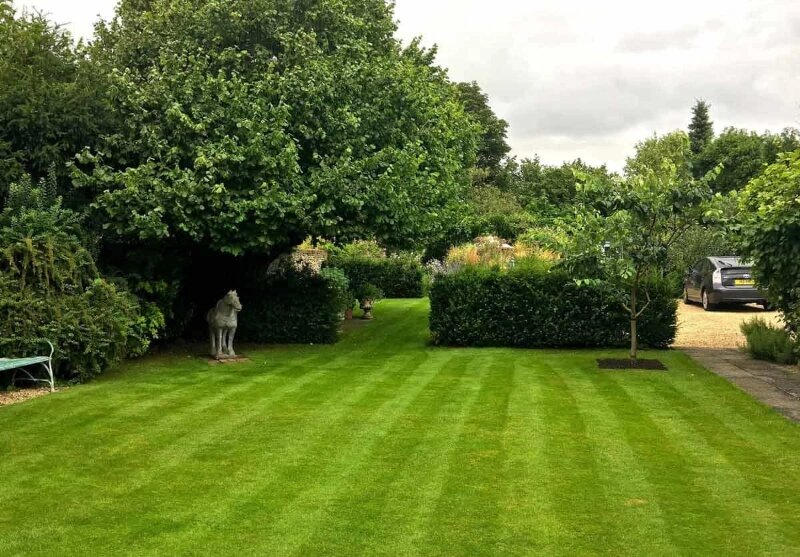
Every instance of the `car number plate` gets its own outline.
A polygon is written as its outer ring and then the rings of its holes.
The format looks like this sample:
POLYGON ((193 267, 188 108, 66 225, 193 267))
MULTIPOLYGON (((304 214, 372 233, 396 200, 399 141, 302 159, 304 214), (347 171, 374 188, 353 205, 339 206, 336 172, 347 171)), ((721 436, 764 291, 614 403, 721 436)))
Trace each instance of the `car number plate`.
POLYGON ((752 279, 735 279, 734 284, 737 286, 754 286, 756 282, 752 279))

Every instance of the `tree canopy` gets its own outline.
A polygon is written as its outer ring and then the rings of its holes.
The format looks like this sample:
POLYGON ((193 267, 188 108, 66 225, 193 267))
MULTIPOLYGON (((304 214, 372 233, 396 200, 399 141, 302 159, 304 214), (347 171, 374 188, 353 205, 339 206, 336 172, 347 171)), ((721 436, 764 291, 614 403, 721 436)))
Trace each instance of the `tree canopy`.
POLYGON ((476 167, 488 171, 490 178, 496 179, 498 174, 502 171, 502 164, 511 149, 507 142, 508 123, 504 120, 497 117, 489 104, 489 96, 482 91, 477 82, 459 83, 455 85, 460 99, 470 117, 479 124, 481 133, 480 140, 478 144, 476 167))
POLYGON ((78 175, 79 181, 97 195, 95 207, 108 230, 118 238, 153 241, 176 239, 206 245, 218 252, 236 254, 263 252, 298 243, 308 235, 340 238, 374 237, 390 245, 408 245, 437 232, 443 208, 464 193, 474 159, 478 130, 466 113, 445 72, 433 64, 433 54, 414 43, 403 49, 395 37, 391 6, 380 0, 307 1, 300 3, 287 0, 167 0, 160 2, 122 0, 112 23, 99 27, 93 55, 112 81, 114 108, 122 115, 120 128, 103 136, 100 148, 84 152, 81 160, 93 169, 78 175))
POLYGON ((34 182, 46 176, 52 167, 60 179, 59 187, 65 189, 67 172, 65 164, 86 146, 92 146, 100 133, 110 128, 110 115, 101 78, 87 59, 81 45, 75 47, 68 33, 37 12, 24 12, 16 18, 9 0, 0 1, 0 208, 4 202, 9 184, 22 179, 24 174, 32 175, 34 182))
POLYGON ((740 196, 740 231, 742 254, 752 259, 759 281, 767 287, 771 298, 784 315, 787 325, 795 332, 800 331, 800 149, 780 157, 778 161, 768 167, 763 174, 755 178, 749 183, 740 196))
POLYGON ((723 169, 713 186, 715 191, 724 193, 744 188, 749 181, 764 171, 766 166, 775 162, 779 153, 793 151, 800 148, 800 134, 796 129, 788 128, 778 135, 767 132, 761 134, 749 130, 733 128, 726 128, 717 138, 707 145, 705 149, 694 158, 694 169, 696 177, 722 163, 723 169))
POLYGON ((626 159, 625 173, 628 177, 646 174, 648 170, 658 173, 662 171, 669 176, 674 170, 676 174, 675 178, 682 181, 688 181, 691 176, 691 159, 690 138, 685 132, 677 130, 661 136, 655 135, 636 144, 636 155, 626 159))

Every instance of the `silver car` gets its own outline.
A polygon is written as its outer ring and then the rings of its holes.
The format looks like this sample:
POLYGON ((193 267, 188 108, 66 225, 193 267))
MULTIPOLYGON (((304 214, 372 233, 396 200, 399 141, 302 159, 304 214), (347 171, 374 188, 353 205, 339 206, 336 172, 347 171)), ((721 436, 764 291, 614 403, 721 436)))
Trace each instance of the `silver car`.
POLYGON ((728 256, 710 256, 699 260, 687 273, 685 277, 683 298, 685 303, 700 302, 706 311, 711 311, 721 304, 739 304, 756 303, 762 305, 766 309, 770 309, 768 300, 764 291, 758 287, 752 273, 751 266, 736 257, 728 256))

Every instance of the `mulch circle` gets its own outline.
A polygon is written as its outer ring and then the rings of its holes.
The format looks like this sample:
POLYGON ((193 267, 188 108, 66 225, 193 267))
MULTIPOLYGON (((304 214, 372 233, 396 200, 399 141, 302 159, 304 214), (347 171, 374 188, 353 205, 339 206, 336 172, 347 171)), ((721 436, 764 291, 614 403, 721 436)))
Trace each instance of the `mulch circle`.
POLYGON ((597 361, 600 369, 609 370, 640 370, 663 371, 667 371, 668 368, 659 360, 653 359, 637 359, 634 366, 629 358, 623 359, 598 359, 597 361))

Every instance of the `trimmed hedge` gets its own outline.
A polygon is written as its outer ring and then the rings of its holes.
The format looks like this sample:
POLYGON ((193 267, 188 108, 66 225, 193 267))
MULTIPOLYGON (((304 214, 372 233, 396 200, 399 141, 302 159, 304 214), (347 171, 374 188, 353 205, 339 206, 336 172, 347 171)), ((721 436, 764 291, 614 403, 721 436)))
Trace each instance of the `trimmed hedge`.
POLYGON ((424 270, 420 263, 409 258, 395 258, 344 257, 332 259, 331 265, 344 271, 349 280, 351 288, 356 292, 362 284, 371 283, 380 289, 384 297, 391 298, 421 298, 424 294, 423 282, 424 270))
MULTIPOLYGON (((433 342, 438 345, 546 348, 577 347, 624 347, 630 344, 630 320, 622 306, 623 294, 609 284, 579 286, 564 273, 525 269, 506 271, 468 268, 457 273, 438 277, 431 288, 430 328, 433 342)), ((652 302, 639 321, 640 345, 664 349, 673 343, 677 327, 677 302, 672 296, 668 284, 663 282, 647 284, 652 302)))
POLYGON ((308 269, 292 270, 279 272, 248 283, 256 286, 239 290, 244 309, 239 315, 238 339, 248 342, 285 344, 324 344, 335 343, 338 339, 340 323, 341 299, 337 284, 325 276, 308 269))

